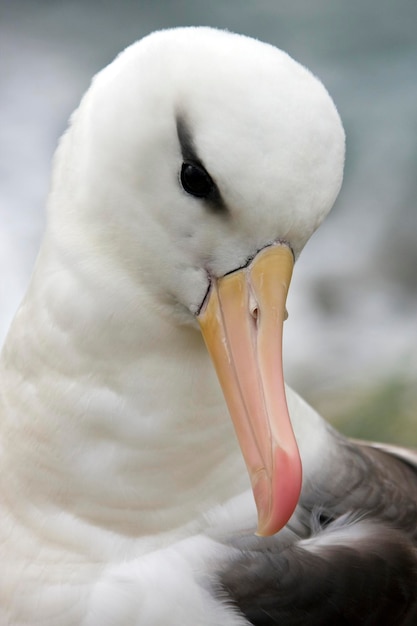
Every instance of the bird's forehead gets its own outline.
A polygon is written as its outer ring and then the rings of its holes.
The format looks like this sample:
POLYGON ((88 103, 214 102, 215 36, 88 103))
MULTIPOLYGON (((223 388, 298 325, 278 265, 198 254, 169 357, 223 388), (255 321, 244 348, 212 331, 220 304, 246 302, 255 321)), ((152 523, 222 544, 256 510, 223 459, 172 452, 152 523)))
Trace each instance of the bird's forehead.
POLYGON ((307 70, 282 51, 270 45, 242 36, 207 28, 186 28, 155 33, 133 45, 102 73, 103 83, 109 87, 106 91, 106 101, 113 102, 115 110, 124 107, 124 118, 136 120, 142 128, 144 121, 164 131, 168 128, 175 129, 175 118, 179 111, 200 145, 210 148, 217 146, 224 156, 247 151, 256 156, 266 155, 287 148, 299 153, 303 147, 299 142, 308 141, 320 132, 331 133, 341 124, 332 101, 322 84, 307 70))
POLYGON ((235 115, 240 111, 259 113, 273 108, 282 101, 288 107, 291 97, 303 96, 300 103, 308 107, 308 101, 318 87, 324 91, 323 87, 307 70, 278 48, 250 38, 209 28, 183 28, 154 33, 133 45, 115 61, 120 72, 131 72, 132 81, 145 82, 149 92, 157 92, 161 100, 179 100, 195 106, 199 111, 204 110, 203 102, 208 102, 207 111, 213 111, 223 105, 225 114, 235 115), (306 82, 311 84, 306 93, 306 82))

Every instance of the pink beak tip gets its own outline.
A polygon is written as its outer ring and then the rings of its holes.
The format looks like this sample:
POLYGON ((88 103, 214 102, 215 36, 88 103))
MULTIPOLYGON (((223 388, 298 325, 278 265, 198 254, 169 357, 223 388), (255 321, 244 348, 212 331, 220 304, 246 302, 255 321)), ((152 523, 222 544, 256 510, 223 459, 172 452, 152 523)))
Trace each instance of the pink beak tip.
POLYGON ((293 455, 288 454, 281 448, 276 448, 275 453, 275 470, 272 479, 268 479, 264 471, 262 477, 258 478, 253 486, 253 491, 258 511, 258 528, 256 534, 260 536, 269 536, 275 534, 285 526, 291 517, 297 505, 300 495, 302 483, 302 475, 301 462, 297 449, 293 455))

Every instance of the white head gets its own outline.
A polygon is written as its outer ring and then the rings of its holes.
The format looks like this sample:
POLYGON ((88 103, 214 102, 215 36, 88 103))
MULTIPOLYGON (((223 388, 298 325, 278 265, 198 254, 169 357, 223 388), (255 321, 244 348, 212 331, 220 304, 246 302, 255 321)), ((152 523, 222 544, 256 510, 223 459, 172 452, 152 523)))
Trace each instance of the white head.
POLYGON ((58 152, 52 198, 53 209, 50 220, 62 237, 72 237, 78 244, 87 235, 94 238, 94 247, 87 241, 87 252, 97 255, 102 250, 108 264, 110 254, 164 307, 176 312, 181 322, 189 321, 200 307, 208 286, 208 275, 220 276, 244 264, 257 250, 274 241, 286 241, 296 257, 310 236, 330 210, 341 186, 344 157, 344 132, 335 107, 325 88, 311 73, 275 47, 246 37, 208 28, 183 28, 156 32, 128 48, 113 63, 97 75, 72 120, 72 128, 64 138, 58 152), (215 193, 201 199, 184 190, 181 180, 182 162, 197 160, 213 181, 215 193))

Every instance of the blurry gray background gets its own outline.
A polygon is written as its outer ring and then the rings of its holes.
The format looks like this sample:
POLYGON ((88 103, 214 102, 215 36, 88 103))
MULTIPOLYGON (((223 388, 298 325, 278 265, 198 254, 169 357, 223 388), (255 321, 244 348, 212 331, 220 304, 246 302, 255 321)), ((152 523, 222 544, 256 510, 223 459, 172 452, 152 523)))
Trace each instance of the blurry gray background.
POLYGON ((417 314, 417 0, 191 0, 0 0, 0 343, 27 285, 42 233, 51 158, 58 139, 94 73, 110 62, 122 48, 153 30, 181 25, 211 25, 243 33, 280 46, 320 77, 336 102, 347 132, 347 158, 344 187, 332 213, 307 246, 296 267, 288 307, 290 315, 285 331, 285 364, 288 381, 337 425, 359 436, 373 436, 416 445, 417 314))

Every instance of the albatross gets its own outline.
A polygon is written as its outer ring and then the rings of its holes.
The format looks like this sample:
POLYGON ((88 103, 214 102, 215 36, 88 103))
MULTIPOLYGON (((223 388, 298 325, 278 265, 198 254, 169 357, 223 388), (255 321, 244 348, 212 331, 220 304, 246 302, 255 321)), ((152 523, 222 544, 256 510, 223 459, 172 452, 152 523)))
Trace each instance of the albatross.
POLYGON ((334 430, 292 390, 284 386, 281 349, 286 297, 294 263, 308 239, 331 209, 342 182, 345 136, 335 105, 320 81, 280 49, 247 37, 204 27, 158 31, 131 46, 94 78, 59 145, 54 159, 46 230, 29 288, 9 331, 1 356, 0 555, 0 626, 239 626, 361 624, 415 625, 417 618, 417 456, 412 450, 348 440, 334 430))

